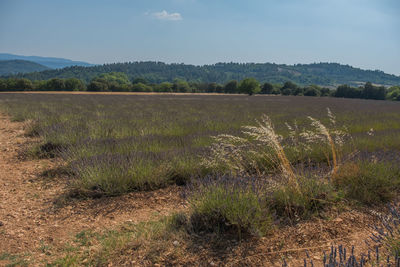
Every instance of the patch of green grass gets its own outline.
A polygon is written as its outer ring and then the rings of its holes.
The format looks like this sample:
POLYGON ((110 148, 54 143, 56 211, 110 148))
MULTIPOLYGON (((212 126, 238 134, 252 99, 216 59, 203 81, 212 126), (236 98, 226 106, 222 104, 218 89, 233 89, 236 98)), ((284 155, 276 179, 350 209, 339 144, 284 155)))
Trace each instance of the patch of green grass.
POLYGON ((5 264, 5 267, 10 267, 25 266, 29 266, 29 262, 24 258, 29 255, 12 254, 5 252, 4 252, 0 254, 0 260, 4 261, 8 261, 9 262, 5 264))
POLYGON ((90 242, 93 238, 98 237, 98 233, 96 233, 91 230, 83 230, 75 235, 75 242, 79 244, 81 246, 88 246, 92 244, 90 242))
POLYGON ((52 247, 50 245, 46 244, 41 240, 39 250, 43 253, 47 255, 51 255, 51 251, 52 247))
POLYGON ((102 232, 82 231, 75 236, 75 244, 64 247, 66 255, 59 258, 53 262, 45 266, 106 266, 110 263, 116 263, 117 265, 122 262, 129 263, 133 260, 137 260, 136 264, 140 264, 140 261, 148 263, 157 263, 162 251, 167 250, 173 247, 172 242, 176 239, 180 239, 179 235, 184 235, 184 231, 177 229, 177 220, 175 215, 164 217, 159 220, 155 221, 142 222, 137 224, 125 224, 116 230, 106 230, 102 232), (142 257, 138 257, 137 250, 141 251, 142 257), (133 259, 132 254, 136 254, 133 259))
POLYGON ((52 263, 46 263, 45 267, 70 267, 85 266, 85 264, 82 264, 82 263, 79 259, 78 255, 74 255, 68 254, 67 255, 58 259, 52 263))

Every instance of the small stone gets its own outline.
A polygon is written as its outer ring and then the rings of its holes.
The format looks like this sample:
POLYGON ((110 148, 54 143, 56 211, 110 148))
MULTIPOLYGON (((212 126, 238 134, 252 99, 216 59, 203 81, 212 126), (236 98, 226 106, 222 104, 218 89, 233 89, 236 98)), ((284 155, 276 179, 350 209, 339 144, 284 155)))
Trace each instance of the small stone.
POLYGON ((1 220, 0 223, 0 227, 4 225, 4 224, 1 220))
POLYGON ((342 219, 338 217, 339 218, 336 218, 332 221, 337 222, 341 222, 344 220, 342 219))
POLYGON ((173 240, 173 245, 175 246, 179 246, 179 242, 175 240, 174 242, 173 240))
POLYGON ((210 266, 216 266, 216 265, 212 260, 210 263, 210 266))

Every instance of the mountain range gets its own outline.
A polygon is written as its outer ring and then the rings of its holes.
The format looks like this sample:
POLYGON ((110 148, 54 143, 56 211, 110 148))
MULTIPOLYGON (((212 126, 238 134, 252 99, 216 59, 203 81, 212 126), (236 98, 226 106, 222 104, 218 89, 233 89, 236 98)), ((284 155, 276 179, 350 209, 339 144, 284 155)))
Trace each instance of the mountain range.
POLYGON ((1 60, 0 63, 0 76, 4 75, 33 72, 38 71, 48 70, 49 68, 43 65, 39 64, 35 62, 23 60, 1 60))
MULTIPOLYGON (((31 56, 27 56, 17 55, 5 53, 0 53, 0 61, 21 60, 33 62, 44 66, 50 69, 56 69, 68 67, 73 66, 93 66, 93 64, 81 61, 73 61, 68 59, 62 58, 49 57, 31 56)), ((41 70, 36 70, 39 71, 41 70)))

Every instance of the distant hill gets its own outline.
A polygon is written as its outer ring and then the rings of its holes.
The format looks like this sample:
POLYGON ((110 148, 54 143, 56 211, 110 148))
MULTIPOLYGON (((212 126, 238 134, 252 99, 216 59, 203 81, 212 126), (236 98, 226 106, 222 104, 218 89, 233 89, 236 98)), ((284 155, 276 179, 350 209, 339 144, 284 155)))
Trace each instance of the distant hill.
POLYGON ((47 57, 33 56, 26 56, 3 53, 0 53, 0 60, 20 60, 31 61, 42 65, 52 69, 56 69, 68 67, 73 66, 92 66, 94 65, 86 62, 78 61, 73 61, 68 59, 60 58, 47 57))
POLYGON ((47 70, 50 68, 34 62, 22 60, 0 60, 0 76, 2 75, 6 75, 31 72, 47 70))
POLYGON ((66 78, 75 77, 88 82, 95 77, 103 73, 116 72, 125 72, 131 80, 138 78, 143 78, 152 83, 157 83, 167 81, 172 81, 177 78, 188 81, 225 83, 230 80, 240 80, 246 77, 253 77, 262 82, 279 83, 283 83, 287 81, 292 81, 300 85, 305 85, 314 84, 326 86, 335 86, 341 84, 357 85, 369 81, 375 84, 384 85, 400 85, 400 77, 382 72, 378 70, 365 70, 335 63, 324 63, 302 64, 291 65, 267 63, 221 63, 200 66, 181 64, 167 64, 160 62, 131 62, 127 63, 119 63, 100 65, 89 67, 69 67, 58 70, 48 70, 44 71, 18 75, 18 77, 22 77, 34 80, 41 80, 53 78, 66 78))

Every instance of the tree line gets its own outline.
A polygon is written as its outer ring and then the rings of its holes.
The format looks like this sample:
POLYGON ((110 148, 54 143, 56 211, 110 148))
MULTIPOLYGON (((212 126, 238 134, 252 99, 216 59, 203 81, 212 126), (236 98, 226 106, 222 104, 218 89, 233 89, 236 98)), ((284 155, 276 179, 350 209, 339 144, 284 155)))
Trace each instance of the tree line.
POLYGON ((274 83, 260 83, 256 78, 246 78, 240 81, 232 80, 224 84, 214 83, 194 82, 190 82, 180 79, 176 79, 172 82, 151 83, 143 77, 136 78, 131 81, 125 73, 119 72, 111 72, 102 74, 94 78, 87 84, 82 80, 75 78, 54 78, 47 80, 32 81, 25 78, 14 78, 0 79, 0 91, 85 91, 108 92, 169 92, 192 93, 216 93, 239 94, 246 94, 250 95, 255 94, 292 95, 301 96, 328 96, 348 98, 374 99, 381 100, 387 99, 400 101, 400 86, 394 86, 387 89, 382 86, 376 86, 369 82, 362 86, 354 87, 347 85, 341 85, 334 89, 313 85, 302 87, 293 82, 289 81, 282 84, 274 83))
POLYGON ((140 76, 150 83, 158 84, 164 82, 169 82, 173 83, 175 78, 198 83, 214 83, 224 84, 232 80, 242 80, 248 77, 253 77, 262 82, 278 83, 282 84, 289 80, 303 86, 313 84, 328 85, 343 84, 358 85, 353 81, 370 81, 377 84, 400 84, 400 77, 379 71, 365 70, 335 63, 320 63, 288 65, 284 64, 264 63, 220 63, 209 65, 198 66, 186 64, 168 64, 161 62, 128 62, 126 63, 118 63, 99 65, 89 67, 73 66, 60 69, 47 70, 38 72, 24 73, 14 75, 8 77, 21 78, 26 78, 32 81, 39 80, 47 80, 53 78, 78 78, 86 83, 90 83, 94 79, 103 73, 122 72, 126 74, 131 81, 140 76))

